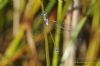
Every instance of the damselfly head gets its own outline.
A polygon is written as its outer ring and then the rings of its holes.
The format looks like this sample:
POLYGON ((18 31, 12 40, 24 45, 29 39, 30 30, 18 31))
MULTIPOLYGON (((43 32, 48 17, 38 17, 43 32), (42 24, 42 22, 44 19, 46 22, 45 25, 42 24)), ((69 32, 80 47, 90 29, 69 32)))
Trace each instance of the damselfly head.
POLYGON ((47 12, 44 12, 40 14, 43 16, 47 16, 47 12))

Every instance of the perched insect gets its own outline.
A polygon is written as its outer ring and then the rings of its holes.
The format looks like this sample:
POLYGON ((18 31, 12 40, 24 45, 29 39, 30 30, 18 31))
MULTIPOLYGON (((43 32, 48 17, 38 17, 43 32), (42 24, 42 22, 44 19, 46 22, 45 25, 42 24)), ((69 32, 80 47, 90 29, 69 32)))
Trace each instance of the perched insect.
POLYGON ((43 22, 45 26, 49 27, 49 29, 48 27, 49 33, 54 44, 55 50, 58 55, 59 53, 59 47, 58 49, 53 38, 53 36, 51 32, 51 30, 49 30, 50 27, 51 26, 50 23, 53 23, 53 29, 55 29, 60 28, 63 32, 65 28, 64 27, 64 22, 62 25, 58 25, 57 22, 58 21, 48 20, 47 13, 45 12, 41 14, 42 16, 43 22))
POLYGON ((60 28, 63 32, 64 30, 64 22, 62 25, 58 25, 57 22, 58 21, 48 20, 47 13, 45 12, 40 15, 42 15, 44 24, 49 27, 51 22, 51 24, 53 24, 55 29, 58 28, 60 28))

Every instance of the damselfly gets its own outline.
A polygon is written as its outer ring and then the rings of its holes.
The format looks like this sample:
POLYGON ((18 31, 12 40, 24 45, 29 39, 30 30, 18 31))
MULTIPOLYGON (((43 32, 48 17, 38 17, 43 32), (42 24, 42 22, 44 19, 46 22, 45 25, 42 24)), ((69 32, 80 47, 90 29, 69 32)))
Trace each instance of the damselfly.
MULTIPOLYGON (((48 34, 49 34, 54 44, 54 46, 56 49, 56 52, 59 53, 59 49, 57 48, 56 47, 55 41, 54 39, 51 31, 54 29, 55 32, 56 30, 56 29, 60 28, 62 33, 63 31, 64 33, 65 29, 64 25, 65 25, 63 21, 62 25, 57 24, 57 21, 49 20, 47 16, 47 15, 46 11, 45 13, 43 13, 40 15, 44 18, 42 18, 44 26, 47 26, 48 30, 48 34)), ((71 25, 70 24, 70 26, 71 26, 71 25)), ((68 31, 69 31, 69 30, 68 29, 68 31)))
POLYGON ((52 29, 60 28, 63 32, 65 30, 64 26, 64 22, 63 21, 62 25, 57 24, 57 21, 51 20, 48 19, 47 15, 46 11, 45 13, 43 13, 40 15, 44 18, 40 18, 43 20, 43 24, 46 26, 48 26, 49 31, 52 26, 52 29))

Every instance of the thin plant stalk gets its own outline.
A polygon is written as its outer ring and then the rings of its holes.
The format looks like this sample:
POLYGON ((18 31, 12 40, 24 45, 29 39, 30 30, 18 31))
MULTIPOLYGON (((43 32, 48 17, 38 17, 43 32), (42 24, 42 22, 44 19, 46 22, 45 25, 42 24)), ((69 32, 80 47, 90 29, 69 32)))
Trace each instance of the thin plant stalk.
POLYGON ((47 30, 48 30, 47 25, 43 28, 45 28, 44 34, 45 38, 45 46, 46 58, 47 66, 50 66, 50 59, 49 56, 50 58, 49 53, 49 49, 48 40, 47 33, 48 35, 47 30))
MULTIPOLYGON (((72 12, 70 12, 66 14, 66 17, 64 21, 64 28, 65 28, 64 32, 64 36, 63 47, 63 51, 65 51, 65 49, 67 46, 67 44, 69 40, 71 37, 71 33, 72 25, 71 27, 72 21, 72 12)), ((66 59, 64 63, 64 66, 70 66, 69 63, 70 65, 69 61, 70 63, 70 59, 66 59)), ((72 9, 72 3, 69 7, 68 11, 71 11, 72 9)), ((70 58, 70 57, 69 56, 69 58, 70 58)))
POLYGON ((60 66, 63 66, 63 62, 67 59, 68 59, 69 55, 71 51, 71 50, 68 49, 72 49, 74 45, 73 45, 81 29, 85 22, 87 18, 88 17, 84 17, 78 25, 75 32, 72 33, 71 38, 69 41, 67 46, 62 57, 61 63, 60 66))
POLYGON ((21 15, 25 7, 25 1, 23 0, 19 1, 21 0, 13 0, 13 6, 14 10, 13 17, 13 35, 16 36, 17 35, 19 31, 20 21, 21 15))
POLYGON ((39 66, 41 65, 39 61, 38 56, 36 49, 34 39, 33 41, 33 36, 31 30, 31 25, 32 17, 33 19, 36 13, 39 9, 40 7, 41 1, 39 0, 35 1, 39 4, 36 4, 34 0, 33 1, 29 0, 24 13, 24 18, 22 19, 26 21, 22 21, 26 24, 26 35, 28 44, 31 50, 31 54, 32 58, 30 62, 32 61, 34 63, 30 63, 32 64, 30 65, 39 66), (33 7, 35 8, 32 8, 33 7), (29 12, 30 11, 32 12, 29 12))
MULTIPOLYGON (((22 21, 23 22, 22 25, 19 26, 21 26, 18 34, 11 43, 7 50, 6 51, 4 56, 2 60, 2 64, 4 64, 4 66, 7 64, 9 64, 10 60, 7 59, 9 59, 14 55, 16 51, 18 46, 19 46, 20 42, 22 39, 24 35, 24 33, 26 29, 27 24, 26 24, 28 20, 31 21, 32 19, 32 17, 34 17, 36 13, 40 6, 41 1, 39 0, 36 1, 38 4, 39 5, 35 4, 32 6, 30 6, 34 8, 30 13, 30 9, 28 9, 26 8, 24 17, 22 21), (26 18, 26 14, 28 17, 29 18, 26 18), (35 9, 37 10, 34 10, 35 9)), ((29 4, 28 3, 28 5, 29 5, 29 4)))
POLYGON ((60 66, 63 66, 63 62, 67 59, 71 50, 68 50, 72 48, 75 41, 79 33, 86 21, 88 15, 92 12, 94 4, 95 4, 95 1, 93 0, 92 1, 87 12, 86 11, 86 16, 82 18, 75 30, 72 34, 71 37, 70 41, 68 43, 67 47, 64 52, 62 58, 60 66))
POLYGON ((11 43, 9 47, 8 47, 6 52, 5 53, 4 58, 3 56, 2 62, 3 66, 6 66, 7 63, 8 65, 10 61, 9 58, 10 60, 15 53, 15 51, 16 51, 20 41, 21 41, 22 38, 24 34, 25 26, 21 26, 21 27, 18 34, 15 38, 11 43))
POLYGON ((47 66, 50 66, 50 61, 49 54, 49 50, 48 39, 47 34, 48 36, 48 21, 47 14, 46 14, 44 9, 43 0, 42 0, 41 4, 41 8, 43 16, 43 19, 45 23, 44 28, 44 32, 45 44, 45 48, 46 58, 47 66))
MULTIPOLYGON (((53 57, 52 66, 57 66, 58 64, 59 54, 58 56, 59 52, 59 46, 60 34, 60 30, 61 32, 60 28, 58 28, 56 29, 55 40, 54 49, 53 54, 54 52, 53 57)), ((70 4, 70 0, 66 0, 66 2, 64 6, 64 7, 63 9, 62 7, 62 0, 58 0, 58 8, 57 17, 58 15, 57 20, 57 24, 60 25, 61 25, 64 18, 65 14, 68 9, 68 5, 70 4), (62 8, 63 10, 62 12, 62 8)))
POLYGON ((73 8, 77 8, 78 9, 74 9, 72 15, 72 33, 74 30, 74 28, 75 30, 78 23, 79 17, 78 19, 79 13, 79 7, 80 5, 79 0, 73 0, 73 8))
POLYGON ((33 36, 30 28, 28 27, 26 30, 26 35, 29 48, 31 51, 31 55, 32 57, 30 63, 32 61, 31 65, 37 66, 41 66, 41 63, 37 60, 39 60, 38 57, 36 49, 34 39, 33 41, 33 36))
MULTIPOLYGON (((79 17, 77 16, 79 16, 79 3, 80 5, 79 0, 73 0, 73 6, 71 7, 76 8, 78 8, 78 9, 74 9, 72 13, 72 26, 71 24, 72 29, 71 34, 73 33, 76 28, 76 25, 77 27, 79 17)), ((74 66, 75 54, 76 48, 76 44, 75 46, 76 42, 75 44, 74 42, 73 47, 71 50, 71 53, 69 57, 69 61, 68 65, 70 66, 74 66)), ((66 64, 65 66, 67 66, 66 64)), ((66 58, 66 60, 67 60, 67 59, 66 58)))
POLYGON ((19 32, 19 28, 20 24, 19 25, 21 13, 20 12, 20 0, 13 0, 14 9, 13 22, 13 34, 15 37, 18 33, 19 32))
POLYGON ((62 21, 64 19, 64 16, 66 16, 65 20, 64 20, 64 28, 66 29, 64 30, 64 45, 63 45, 63 51, 65 50, 66 44, 68 39, 69 40, 70 37, 70 30, 71 30, 71 26, 70 26, 71 25, 71 19, 72 17, 71 17, 71 12, 70 13, 67 13, 67 15, 65 15, 67 11, 67 8, 69 12, 72 9, 71 7, 72 7, 72 4, 70 5, 70 0, 67 1, 65 1, 65 4, 62 12, 63 14, 62 14, 62 21), (67 33, 67 36, 66 36, 67 33), (70 5, 70 6, 69 5, 70 5))
MULTIPOLYGON (((64 38, 63 47, 63 51, 64 51, 71 36, 71 32, 72 26, 71 28, 71 23, 72 19, 71 21, 72 17, 72 12, 68 13, 66 13, 66 18, 64 20, 64 29, 65 27, 64 34, 64 38)), ((72 6, 70 5, 68 9, 68 11, 71 11, 72 10, 72 6)))
MULTIPOLYGON (((79 16, 79 9, 75 9, 75 10, 73 10, 73 12, 72 12, 72 22, 71 22, 71 16, 70 16, 71 14, 67 15, 67 18, 69 17, 70 18, 70 20, 66 21, 66 22, 69 22, 70 21, 69 25, 68 24, 67 25, 65 24, 65 26, 69 26, 70 28, 68 29, 67 27, 66 28, 67 30, 64 31, 67 32, 65 35, 67 39, 67 40, 65 40, 66 43, 65 44, 67 44, 68 41, 69 41, 69 39, 71 38, 71 34, 76 29, 76 26, 78 22, 78 16, 79 16), (70 37, 68 38, 69 35, 70 37), (69 32, 68 30, 70 30, 69 32)), ((66 59, 65 63, 64 63, 64 66, 73 66, 74 65, 74 58, 75 58, 75 48, 77 47, 74 45, 72 49, 68 49, 73 51, 70 52, 70 55, 68 59, 66 59)), ((73 3, 73 6, 71 7, 76 8, 76 7, 79 7, 79 0, 73 0, 72 4, 73 3)), ((67 45, 66 46, 67 46, 67 45)))
MULTIPOLYGON (((53 54, 52 66, 58 66, 59 53, 56 52, 59 51, 59 46, 60 34, 60 30, 61 32, 60 28, 56 28, 55 39, 54 49, 53 54)), ((57 22, 60 26, 62 22, 62 20, 61 22, 62 10, 62 4, 63 4, 62 0, 58 0, 58 5, 57 18, 57 22)))

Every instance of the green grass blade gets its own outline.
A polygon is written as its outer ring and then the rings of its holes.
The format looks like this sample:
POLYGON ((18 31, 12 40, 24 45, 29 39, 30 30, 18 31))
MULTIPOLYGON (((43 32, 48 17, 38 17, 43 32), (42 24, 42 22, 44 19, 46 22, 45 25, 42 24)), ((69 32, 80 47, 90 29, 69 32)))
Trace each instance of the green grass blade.
MULTIPOLYGON (((59 46, 60 34, 60 30, 61 32, 60 28, 56 28, 55 39, 55 43, 54 47, 53 56, 52 66, 58 66, 58 62, 59 56, 57 52, 58 49, 59 51, 59 46), (57 49, 57 50, 56 51, 56 49, 57 49)), ((62 3, 63 5, 62 0, 58 0, 58 5, 57 18, 57 22, 60 26, 61 24, 62 20, 61 22, 62 10, 62 3)))

